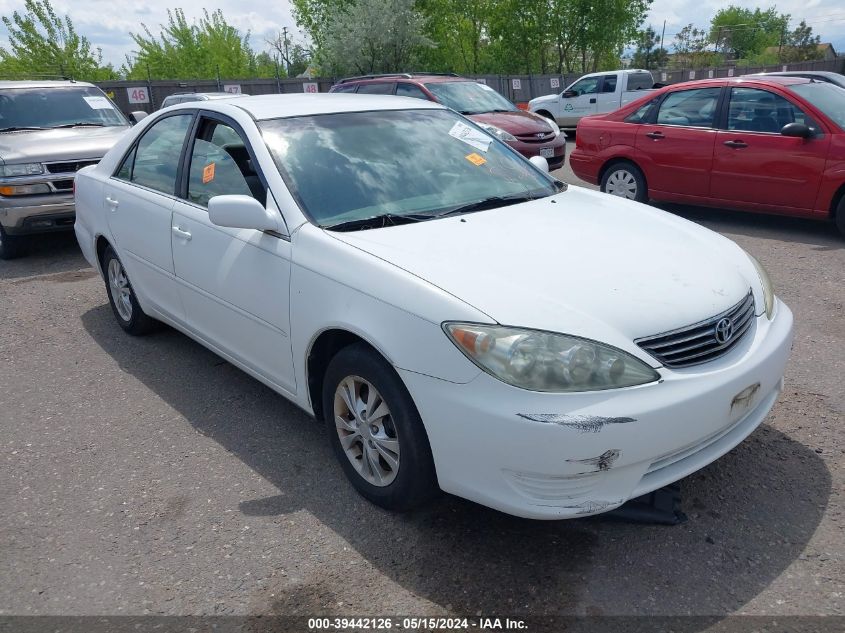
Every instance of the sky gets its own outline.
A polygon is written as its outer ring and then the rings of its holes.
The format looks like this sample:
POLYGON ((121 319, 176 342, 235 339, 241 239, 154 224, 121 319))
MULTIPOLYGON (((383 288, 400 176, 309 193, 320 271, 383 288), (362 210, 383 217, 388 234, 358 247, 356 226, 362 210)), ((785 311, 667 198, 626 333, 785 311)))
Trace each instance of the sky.
MULTIPOLYGON (((131 54, 134 45, 128 33, 141 31, 141 24, 146 24, 154 34, 158 32, 159 26, 167 21, 167 8, 182 5, 189 20, 202 14, 203 4, 195 2, 175 2, 171 0, 144 0, 136 3, 117 0, 53 0, 53 5, 59 14, 69 14, 78 32, 87 36, 94 46, 102 49, 104 60, 120 67, 126 54, 131 54)), ((290 0, 261 3, 245 3, 241 0, 206 0, 205 9, 222 9, 227 20, 244 32, 250 31, 250 43, 254 50, 260 51, 268 48, 265 42, 286 26, 301 40, 292 14, 290 0)), ((792 14, 793 26, 802 19, 806 19, 823 41, 830 41, 839 53, 845 53, 845 6, 841 0, 774 0, 779 12, 792 14)), ((690 22, 700 27, 706 26, 717 10, 729 3, 718 0, 655 0, 646 23, 652 25, 659 34, 666 20, 666 39, 667 47, 676 32, 690 22)), ((0 15, 10 15, 15 10, 23 10, 24 0, 0 0, 0 15)), ((744 0, 732 0, 732 3, 753 8, 770 6, 770 2, 751 2, 744 0)), ((7 43, 7 33, 4 26, 0 23, 0 46, 7 43)))

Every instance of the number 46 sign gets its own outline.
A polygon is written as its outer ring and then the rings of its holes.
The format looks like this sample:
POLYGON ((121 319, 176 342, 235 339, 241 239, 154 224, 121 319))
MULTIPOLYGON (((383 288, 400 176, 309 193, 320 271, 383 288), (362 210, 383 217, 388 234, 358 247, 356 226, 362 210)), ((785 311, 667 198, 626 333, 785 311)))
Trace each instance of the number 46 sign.
POLYGON ((128 100, 130 104, 145 104, 150 102, 148 91, 146 87, 129 87, 127 90, 128 100))

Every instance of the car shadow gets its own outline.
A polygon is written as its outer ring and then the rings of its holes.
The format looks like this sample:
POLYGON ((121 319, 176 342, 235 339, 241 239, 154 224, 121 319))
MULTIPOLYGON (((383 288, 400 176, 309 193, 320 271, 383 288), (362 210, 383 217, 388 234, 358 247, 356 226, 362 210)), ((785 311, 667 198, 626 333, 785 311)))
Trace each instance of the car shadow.
MULTIPOLYGON (((414 595, 435 604, 440 613, 519 615, 703 614, 720 617, 740 609, 786 570, 802 552, 821 520, 831 492, 831 477, 822 460, 812 450, 765 424, 728 456, 682 482, 687 523, 673 527, 625 523, 600 517, 545 523, 512 517, 448 495, 420 510, 402 515, 388 513, 362 500, 347 483, 325 437, 324 429, 291 403, 171 328, 145 338, 128 338, 115 323, 107 304, 82 314, 83 327, 104 352, 187 420, 200 434, 209 437, 278 489, 277 495, 240 502, 238 510, 249 517, 274 517, 307 511, 344 540, 383 575, 414 595)), ((339 598, 355 613, 372 614, 372 603, 357 586, 356 568, 340 563, 323 578, 293 589, 281 582, 250 602, 257 612, 290 615, 327 615, 339 610, 339 598)))
POLYGON ((651 203, 656 207, 695 222, 720 233, 737 234, 759 238, 803 243, 812 246, 813 250, 822 251, 845 249, 845 237, 839 233, 833 222, 784 216, 663 203, 651 203))
POLYGON ((55 233, 29 236, 27 252, 20 258, 4 261, 0 261, 0 280, 7 280, 40 275, 63 273, 89 268, 89 265, 82 254, 73 231, 64 231, 55 233))

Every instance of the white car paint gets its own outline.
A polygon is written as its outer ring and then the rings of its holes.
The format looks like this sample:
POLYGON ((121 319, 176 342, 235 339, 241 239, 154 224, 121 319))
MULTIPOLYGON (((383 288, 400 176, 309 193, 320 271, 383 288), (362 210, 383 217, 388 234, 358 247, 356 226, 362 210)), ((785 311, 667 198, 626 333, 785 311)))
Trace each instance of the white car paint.
POLYGON ((441 107, 436 104, 394 97, 335 94, 257 97, 177 106, 148 117, 96 166, 81 170, 77 178, 77 237, 87 260, 98 269, 97 242, 105 239, 121 258, 144 312, 174 326, 313 414, 306 364, 310 348, 322 332, 339 328, 367 340, 398 372, 418 408, 430 442, 439 484, 443 490, 519 516, 548 519, 601 513, 697 470, 730 450, 762 422, 780 392, 792 336, 792 312, 777 299, 772 320, 763 313, 763 289, 755 267, 739 247, 715 233, 650 207, 576 188, 545 199, 470 215, 356 232, 330 232, 310 223, 294 201, 260 136, 255 120, 322 113, 441 107), (284 234, 218 227, 189 203, 116 180, 112 175, 137 134, 164 113, 198 108, 227 115, 243 128, 270 186, 268 209, 283 219, 284 234), (637 387, 576 393, 540 393, 509 386, 477 368, 445 335, 441 325, 447 321, 513 325, 585 337, 618 347, 657 369, 661 380, 637 387), (751 332, 732 351, 716 360, 684 369, 667 369, 636 345, 633 340, 708 319, 740 301, 751 288, 757 308, 751 332), (196 237, 184 240, 178 230, 196 237))
POLYGON ((636 69, 591 73, 581 77, 560 93, 538 97, 529 101, 529 111, 554 118, 561 129, 574 130, 581 118, 592 115, 609 113, 649 92, 654 84, 653 77, 649 71, 636 69), (583 84, 595 80, 597 84, 594 92, 583 94, 583 84), (573 90, 582 93, 577 96, 566 96, 567 91, 573 90))

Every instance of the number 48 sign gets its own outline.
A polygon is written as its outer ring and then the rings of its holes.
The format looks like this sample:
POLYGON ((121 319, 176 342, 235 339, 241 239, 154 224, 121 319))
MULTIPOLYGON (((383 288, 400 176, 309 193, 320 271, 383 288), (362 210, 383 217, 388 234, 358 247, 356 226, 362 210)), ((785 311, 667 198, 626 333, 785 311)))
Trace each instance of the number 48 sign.
POLYGON ((148 91, 146 87, 129 87, 127 90, 128 100, 130 104, 146 104, 150 102, 148 91))

